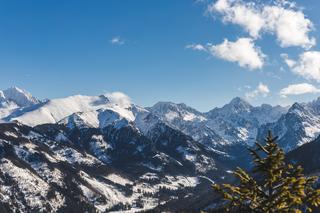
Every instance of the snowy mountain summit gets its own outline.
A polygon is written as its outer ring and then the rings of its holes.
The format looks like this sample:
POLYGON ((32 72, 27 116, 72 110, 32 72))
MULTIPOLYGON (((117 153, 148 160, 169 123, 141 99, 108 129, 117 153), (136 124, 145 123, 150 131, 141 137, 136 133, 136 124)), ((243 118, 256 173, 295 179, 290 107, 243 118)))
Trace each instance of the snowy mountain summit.
POLYGON ((20 107, 24 107, 33 105, 39 103, 40 101, 31 95, 31 93, 17 87, 13 87, 6 89, 7 90, 0 91, 0 101, 2 98, 2 101, 14 102, 16 104, 20 107))
POLYGON ((251 111, 254 107, 251 105, 245 100, 239 97, 236 97, 230 101, 231 102, 227 104, 219 110, 225 114, 230 113, 230 114, 237 113, 246 113, 251 112, 251 111))
POLYGON ((5 90, 0 91, 0 120, 8 116, 16 111, 21 109, 22 108, 32 106, 40 103, 40 101, 34 97, 28 92, 19 88, 15 87, 12 87, 5 90))

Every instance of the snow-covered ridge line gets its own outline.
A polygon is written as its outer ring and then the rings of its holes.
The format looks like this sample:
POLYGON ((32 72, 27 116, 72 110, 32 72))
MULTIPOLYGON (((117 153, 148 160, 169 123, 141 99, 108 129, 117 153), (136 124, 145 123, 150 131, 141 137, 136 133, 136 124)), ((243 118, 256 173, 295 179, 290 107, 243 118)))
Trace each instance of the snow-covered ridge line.
MULTIPOLYGON (((16 87, 13 87, 6 90, 0 91, 0 122, 7 122, 17 121, 32 127, 43 124, 52 124, 59 123, 67 126, 70 128, 103 128, 109 126, 120 128, 131 125, 143 134, 148 135, 157 124, 163 123, 190 136, 195 140, 215 149, 219 146, 228 146, 234 144, 240 144, 249 145, 254 142, 264 126, 270 123, 281 122, 280 118, 285 115, 294 114, 297 110, 293 110, 297 104, 295 103, 288 112, 288 107, 274 106, 263 104, 260 106, 253 106, 243 99, 238 97, 234 98, 227 104, 220 108, 216 108, 204 113, 190 107, 182 103, 178 104, 170 102, 160 102, 151 107, 142 107, 133 103, 128 96, 120 92, 108 93, 103 95, 95 96, 76 95, 63 98, 49 100, 45 102, 41 102, 29 93, 16 87)), ((312 116, 305 116, 305 112, 296 114, 303 119, 303 132, 298 140, 297 145, 301 145, 315 138, 320 132, 320 112, 318 112, 319 100, 304 104, 298 104, 312 116)), ((289 128, 284 128, 280 134, 284 135, 289 128)), ((289 123, 292 127, 297 123, 289 123)), ((290 145, 290 147, 295 147, 296 145, 290 145)))
POLYGON ((43 124, 51 124, 58 123, 66 125, 70 128, 103 128, 109 125, 116 126, 119 128, 129 125, 134 125, 141 132, 146 135, 159 123, 164 123, 190 136, 194 139, 207 144, 220 145, 231 144, 235 142, 242 142, 247 143, 255 137, 257 130, 252 131, 248 131, 249 126, 256 126, 269 121, 274 121, 284 109, 280 107, 272 107, 268 105, 264 105, 260 107, 253 107, 241 98, 235 98, 228 104, 221 108, 216 108, 206 113, 200 112, 184 104, 177 104, 169 102, 159 102, 152 107, 144 108, 132 103, 130 98, 126 95, 119 92, 109 93, 98 96, 94 96, 76 95, 63 98, 49 100, 41 103, 29 93, 14 87, 0 93, 0 97, 4 96, 8 94, 18 100, 20 96, 19 103, 23 100, 30 100, 31 102, 21 108, 17 103, 6 102, 10 103, 0 108, 0 119, 8 122, 17 121, 29 126, 35 126, 43 124), (241 119, 249 120, 250 124, 236 125, 232 125, 233 116, 236 115, 241 119), (226 125, 232 129, 228 132, 224 131, 226 125), (262 116, 258 114, 264 112, 262 116), (271 115, 271 119, 267 118, 271 115))
POLYGON ((50 100, 36 108, 32 110, 26 109, 26 111, 19 114, 15 116, 10 117, 10 121, 15 120, 30 126, 35 126, 40 124, 51 123, 56 123, 69 116, 76 113, 81 113, 85 116, 87 115, 88 122, 92 124, 92 123, 97 122, 92 120, 96 116, 92 116, 92 113, 97 113, 103 110, 111 110, 117 113, 126 119, 130 121, 134 120, 134 116, 130 110, 130 105, 125 105, 121 102, 111 102, 107 97, 103 95, 99 96, 90 96, 76 95, 65 98, 57 99, 50 100))

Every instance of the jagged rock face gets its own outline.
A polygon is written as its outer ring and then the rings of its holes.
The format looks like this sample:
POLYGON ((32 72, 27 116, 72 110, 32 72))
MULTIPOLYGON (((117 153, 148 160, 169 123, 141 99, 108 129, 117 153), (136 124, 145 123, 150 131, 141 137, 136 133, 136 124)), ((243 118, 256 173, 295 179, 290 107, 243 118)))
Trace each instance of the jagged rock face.
POLYGON ((286 114, 282 115, 278 121, 261 126, 257 138, 261 139, 265 136, 267 131, 271 130, 275 136, 276 134, 279 138, 279 143, 281 147, 288 151, 292 150, 298 147, 315 139, 319 135, 320 131, 320 118, 318 109, 319 105, 315 101, 307 104, 300 104, 296 103, 292 105, 286 114))
POLYGON ((265 104, 259 107, 254 107, 245 101, 240 98, 235 98, 228 104, 221 108, 216 108, 207 113, 207 115, 211 120, 208 125, 224 138, 228 141, 232 143, 236 142, 245 143, 248 145, 252 145, 256 138, 257 133, 260 126, 268 122, 275 121, 287 110, 285 108, 278 106, 274 107, 265 104))
POLYGON ((160 102, 151 107, 147 108, 150 112, 159 117, 163 122, 172 127, 177 129, 190 136, 194 139, 200 142, 209 146, 218 146, 223 143, 224 143, 224 139, 212 130, 207 124, 207 119, 204 113, 199 112, 196 110, 183 104, 176 104, 169 102, 160 102))
POLYGON ((255 140, 259 126, 268 122, 276 121, 288 109, 278 106, 274 107, 265 104, 259 107, 254 107, 244 100, 240 98, 234 98, 232 101, 221 108, 216 108, 206 113, 202 113, 184 104, 176 104, 168 102, 160 102, 152 107, 148 108, 148 110, 159 117, 165 123, 181 131, 208 146, 221 150, 221 147, 240 144, 247 145, 251 145, 255 140))

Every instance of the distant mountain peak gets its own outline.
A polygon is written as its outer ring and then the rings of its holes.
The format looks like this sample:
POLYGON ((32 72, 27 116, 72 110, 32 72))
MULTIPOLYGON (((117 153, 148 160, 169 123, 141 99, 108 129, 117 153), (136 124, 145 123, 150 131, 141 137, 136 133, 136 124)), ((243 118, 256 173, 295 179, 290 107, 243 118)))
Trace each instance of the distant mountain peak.
POLYGON ((305 110, 304 106, 303 106, 300 104, 296 102, 289 108, 288 112, 293 112, 297 110, 300 111, 304 111, 305 110))
POLYGON ((0 90, 0 102, 1 100, 1 99, 5 99, 5 95, 4 95, 3 91, 0 90))
POLYGON ((320 97, 319 97, 315 100, 313 101, 319 103, 320 103, 320 97))
POLYGON ((4 90, 4 92, 8 92, 11 91, 9 92, 21 93, 29 95, 32 95, 30 93, 25 90, 20 88, 16 86, 12 86, 4 90))
POLYGON ((25 90, 19 88, 15 86, 14 86, 2 91, 1 92, 0 97, 2 96, 6 99, 14 102, 18 105, 22 107, 28 106, 39 103, 40 101, 37 99, 30 93, 25 90))
POLYGON ((272 107, 272 105, 268 104, 261 104, 261 108, 267 109, 271 109, 272 107))
POLYGON ((174 111, 188 111, 192 112, 196 114, 200 114, 200 112, 199 112, 191 107, 190 107, 183 103, 177 103, 169 102, 159 101, 161 102, 157 102, 154 106, 150 107, 152 110, 153 111, 157 110, 158 111, 169 111, 167 110, 174 111))
POLYGON ((241 104, 250 105, 251 106, 246 100, 240 97, 236 97, 232 99, 229 104, 236 105, 241 104))
POLYGON ((250 111, 253 107, 252 105, 242 98, 238 97, 234 97, 228 104, 226 104, 223 108, 227 110, 231 110, 233 112, 246 112, 250 111))
POLYGON ((200 122, 206 120, 204 114, 198 111, 193 108, 186 105, 187 104, 181 103, 177 104, 172 102, 158 102, 153 106, 149 108, 147 108, 150 112, 157 116, 162 120, 168 123, 173 126, 177 126, 181 127, 186 125, 186 123, 195 122, 195 123, 200 122))
POLYGON ((156 105, 155 103, 153 107, 160 106, 164 106, 177 105, 175 103, 167 101, 160 101, 156 103, 156 105))

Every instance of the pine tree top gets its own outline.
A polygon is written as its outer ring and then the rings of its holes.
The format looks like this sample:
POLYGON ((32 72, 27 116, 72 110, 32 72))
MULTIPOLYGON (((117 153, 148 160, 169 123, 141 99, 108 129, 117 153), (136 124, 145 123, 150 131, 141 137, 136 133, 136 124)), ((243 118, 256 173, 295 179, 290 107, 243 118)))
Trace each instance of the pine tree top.
POLYGON ((254 177, 239 167, 233 172, 239 183, 238 185, 225 184, 219 185, 217 184, 213 185, 214 190, 221 194, 226 202, 225 211, 237 211, 244 210, 248 212, 261 212, 265 213, 278 212, 303 212, 307 211, 312 212, 312 207, 317 207, 320 203, 320 190, 313 188, 318 177, 308 177, 303 174, 303 168, 300 166, 294 166, 285 162, 285 153, 276 142, 278 137, 273 137, 269 130, 264 146, 258 142, 255 143, 255 148, 248 149, 252 157, 254 166, 252 170, 254 177))

